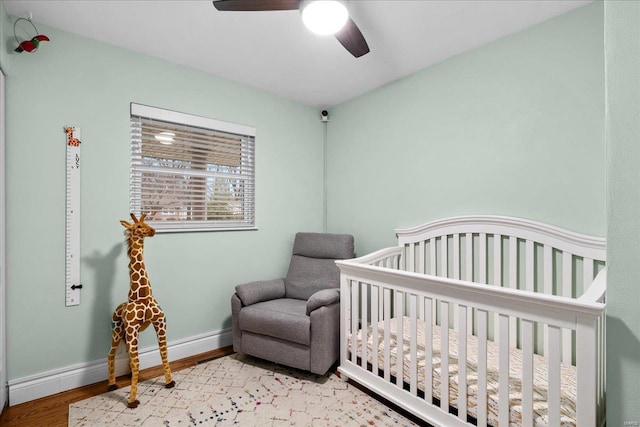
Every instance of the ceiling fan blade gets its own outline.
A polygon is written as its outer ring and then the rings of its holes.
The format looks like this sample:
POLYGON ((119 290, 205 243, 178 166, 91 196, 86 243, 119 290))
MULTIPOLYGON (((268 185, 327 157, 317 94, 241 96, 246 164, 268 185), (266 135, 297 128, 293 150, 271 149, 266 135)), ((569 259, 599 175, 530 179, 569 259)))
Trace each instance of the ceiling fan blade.
POLYGON ((334 35, 338 40, 353 56, 357 58, 367 54, 370 50, 366 41, 363 35, 353 20, 349 18, 344 27, 334 35))
POLYGON ((299 10, 300 0, 217 0, 212 2, 216 9, 220 11, 265 11, 288 10, 299 10))

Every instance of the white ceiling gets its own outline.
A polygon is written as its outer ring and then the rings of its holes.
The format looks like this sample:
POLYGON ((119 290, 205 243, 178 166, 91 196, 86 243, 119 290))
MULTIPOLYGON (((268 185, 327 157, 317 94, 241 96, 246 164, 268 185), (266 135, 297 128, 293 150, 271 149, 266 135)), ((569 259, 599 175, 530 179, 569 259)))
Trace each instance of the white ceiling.
POLYGON ((31 12, 35 23, 40 23, 203 71, 279 95, 313 107, 327 108, 362 94, 450 57, 533 25, 590 2, 590 0, 409 0, 353 0, 348 3, 350 15, 366 38, 372 52, 358 59, 351 56, 333 36, 316 36, 304 27, 297 11, 252 12, 221 12, 216 10, 210 1, 170 0, 156 1, 58 1, 4 0, 9 15, 25 17, 31 12))

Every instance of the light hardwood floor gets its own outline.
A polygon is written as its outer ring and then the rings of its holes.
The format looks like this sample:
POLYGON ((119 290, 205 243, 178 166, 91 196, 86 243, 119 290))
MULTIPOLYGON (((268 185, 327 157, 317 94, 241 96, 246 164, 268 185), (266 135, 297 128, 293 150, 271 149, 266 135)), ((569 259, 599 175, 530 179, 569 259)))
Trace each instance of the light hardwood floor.
MULTIPOLYGON (((103 393, 107 391, 107 380, 101 382, 18 405, 5 408, 0 417, 0 427, 57 427, 68 426, 69 404, 103 393)), ((233 353, 232 346, 170 362, 172 371, 176 371, 193 366, 201 362, 210 360, 233 353)), ((140 371, 140 382, 163 375, 162 365, 140 371)), ((130 379, 124 376, 117 378, 118 387, 124 387, 130 385, 130 379)))

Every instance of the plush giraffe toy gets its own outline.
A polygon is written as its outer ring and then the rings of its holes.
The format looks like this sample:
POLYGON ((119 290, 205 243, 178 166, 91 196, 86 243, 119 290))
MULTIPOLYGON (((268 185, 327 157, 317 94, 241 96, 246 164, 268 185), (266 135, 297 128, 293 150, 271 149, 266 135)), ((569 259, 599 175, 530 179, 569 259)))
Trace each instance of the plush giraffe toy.
POLYGON ((109 390, 116 390, 114 358, 118 346, 124 336, 129 356, 132 375, 130 396, 128 402, 128 408, 136 408, 140 402, 136 399, 139 368, 139 362, 137 349, 138 343, 138 334, 152 324, 156 331, 166 382, 165 388, 172 388, 176 384, 173 380, 167 356, 165 315, 153 297, 143 258, 143 242, 145 237, 152 237, 155 233, 155 229, 144 222, 145 213, 138 220, 132 212, 131 216, 133 223, 122 220, 121 224, 125 227, 128 238, 128 254, 130 258, 129 268, 130 276, 130 288, 127 302, 120 304, 116 309, 112 318, 113 327, 111 348, 108 355, 109 390))

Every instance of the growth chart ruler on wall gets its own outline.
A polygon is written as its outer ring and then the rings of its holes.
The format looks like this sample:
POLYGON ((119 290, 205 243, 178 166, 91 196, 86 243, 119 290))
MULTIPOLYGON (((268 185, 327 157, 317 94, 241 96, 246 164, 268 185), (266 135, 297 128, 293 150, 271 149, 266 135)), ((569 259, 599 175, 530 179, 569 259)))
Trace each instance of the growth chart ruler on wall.
POLYGON ((79 128, 70 126, 63 128, 66 135, 66 277, 65 290, 66 306, 74 306, 80 304, 80 290, 82 286, 80 278, 80 175, 81 158, 80 156, 80 139, 81 133, 79 128))

